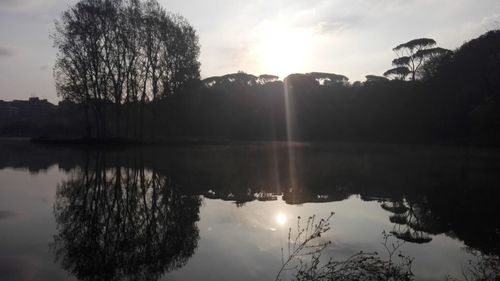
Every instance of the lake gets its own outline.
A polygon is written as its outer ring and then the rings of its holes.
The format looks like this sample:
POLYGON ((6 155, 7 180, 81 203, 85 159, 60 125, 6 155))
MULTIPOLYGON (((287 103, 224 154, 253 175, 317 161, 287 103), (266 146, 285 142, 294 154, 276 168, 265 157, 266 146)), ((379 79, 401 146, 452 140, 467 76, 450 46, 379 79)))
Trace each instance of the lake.
MULTIPOLYGON (((266 143, 181 147, 145 147, 130 149, 91 149, 34 145, 25 140, 0 140, 0 280, 274 280, 282 265, 282 249, 287 249, 289 229, 297 229, 299 217, 301 226, 311 216, 326 218, 333 212, 330 229, 322 235, 320 240, 333 242, 321 252, 321 259, 345 260, 359 251, 376 252, 384 258, 383 232, 391 233, 390 242, 398 245, 397 252, 413 258, 412 269, 416 280, 444 280, 448 276, 460 277, 469 260, 477 261, 479 257, 472 252, 494 255, 500 255, 500 172, 500 150, 487 148, 349 143, 318 144, 302 143, 266 143)), ((294 276, 290 271, 282 275, 283 281, 294 276)))

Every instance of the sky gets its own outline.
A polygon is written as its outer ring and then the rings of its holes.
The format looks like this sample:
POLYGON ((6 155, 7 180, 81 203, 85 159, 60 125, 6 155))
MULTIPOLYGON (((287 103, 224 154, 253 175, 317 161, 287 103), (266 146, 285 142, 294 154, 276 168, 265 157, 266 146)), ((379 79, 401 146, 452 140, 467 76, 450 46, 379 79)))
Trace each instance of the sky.
MULTIPOLYGON (((346 75, 352 81, 363 81, 365 76, 370 74, 379 75, 391 67, 391 62, 395 55, 391 48, 412 39, 426 37, 435 39, 440 47, 455 49, 464 43, 490 30, 500 28, 500 0, 210 0, 158 0, 165 9, 184 16, 198 32, 201 48, 200 62, 202 78, 241 71, 253 74, 274 74, 283 78, 290 73, 327 72, 346 75)), ((54 21, 71 5, 78 0, 0 0, 0 100, 25 99, 35 96, 54 102, 58 100, 52 73, 56 52, 49 36, 54 27, 54 21)))

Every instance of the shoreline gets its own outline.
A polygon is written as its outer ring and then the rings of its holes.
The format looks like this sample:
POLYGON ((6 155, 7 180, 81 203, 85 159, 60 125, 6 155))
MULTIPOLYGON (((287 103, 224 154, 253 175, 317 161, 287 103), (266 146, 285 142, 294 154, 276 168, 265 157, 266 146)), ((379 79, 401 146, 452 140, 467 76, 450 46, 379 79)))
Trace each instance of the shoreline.
POLYGON ((379 145, 425 146, 456 147, 491 148, 499 148, 500 144, 494 142, 474 141, 462 139, 456 140, 417 141, 375 140, 377 139, 367 140, 354 139, 348 140, 300 140, 289 142, 285 140, 244 140, 222 139, 188 138, 145 140, 126 138, 95 138, 73 137, 46 137, 18 138, 0 137, 1 139, 24 140, 34 144, 56 146, 97 147, 107 148, 114 147, 135 147, 158 146, 187 146, 222 145, 249 145, 270 144, 272 143, 282 145, 313 145, 336 144, 356 144, 379 145))

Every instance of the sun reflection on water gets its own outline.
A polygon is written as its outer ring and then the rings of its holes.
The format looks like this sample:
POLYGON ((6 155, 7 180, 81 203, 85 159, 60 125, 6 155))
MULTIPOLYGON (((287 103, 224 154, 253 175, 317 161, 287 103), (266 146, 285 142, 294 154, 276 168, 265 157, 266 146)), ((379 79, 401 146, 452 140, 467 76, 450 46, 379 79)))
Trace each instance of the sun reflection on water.
POLYGON ((281 213, 276 214, 275 216, 275 220, 278 225, 282 226, 286 224, 288 220, 288 216, 287 218, 286 214, 279 212, 281 213))

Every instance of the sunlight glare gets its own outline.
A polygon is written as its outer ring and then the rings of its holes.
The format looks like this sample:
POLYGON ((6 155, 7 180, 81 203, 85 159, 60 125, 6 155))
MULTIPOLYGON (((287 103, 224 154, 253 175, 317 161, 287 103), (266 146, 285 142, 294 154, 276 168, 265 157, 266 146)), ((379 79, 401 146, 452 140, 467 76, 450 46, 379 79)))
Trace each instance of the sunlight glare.
POLYGON ((305 67, 309 53, 310 53, 311 35, 308 30, 288 27, 282 24, 276 24, 268 23, 266 29, 259 34, 257 41, 253 48, 252 54, 257 61, 259 67, 262 73, 274 74, 279 76, 283 79, 287 75, 293 73, 302 71, 305 67))
POLYGON ((288 219, 286 215, 282 213, 278 213, 275 217, 275 220, 277 224, 281 226, 286 224, 286 223, 288 219))

